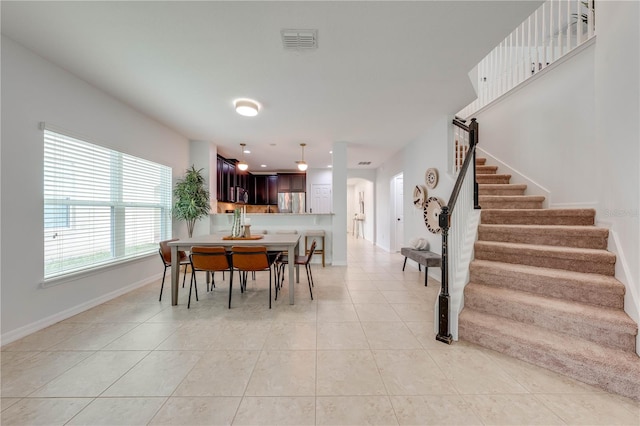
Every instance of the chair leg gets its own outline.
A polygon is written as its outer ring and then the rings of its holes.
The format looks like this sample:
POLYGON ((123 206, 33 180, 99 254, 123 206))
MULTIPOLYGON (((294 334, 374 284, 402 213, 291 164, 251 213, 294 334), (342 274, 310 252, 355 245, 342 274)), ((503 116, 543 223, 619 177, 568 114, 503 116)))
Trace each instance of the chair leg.
POLYGON ((165 281, 165 279, 167 267, 165 264, 162 281, 160 294, 159 299, 160 303, 161 302, 163 290, 164 283, 165 281))
POLYGON ((407 257, 405 257, 404 260, 402 271, 404 272, 405 270, 406 265, 407 261, 407 257))
POLYGON ((313 281, 311 272, 310 268, 308 264, 305 265, 306 269, 308 282, 311 299, 312 301, 313 299, 313 292, 312 294, 313 281))
POLYGON ((184 265, 184 275, 182 277, 182 288, 184 288, 184 282, 187 278, 187 269, 189 265, 184 265))
MULTIPOLYGON (((276 302, 278 298, 279 286, 278 287, 279 278, 278 265, 274 264, 273 265, 274 275, 274 280, 275 282, 274 286, 275 290, 275 296, 274 300, 276 300, 276 302)), ((270 270, 270 275, 271 273, 271 268, 270 270)))
POLYGON ((272 275, 270 267, 269 269, 269 309, 273 308, 272 307, 272 275))
MULTIPOLYGON (((233 286, 233 273, 234 272, 230 271, 230 275, 229 292, 229 300, 228 309, 232 308, 231 307, 232 290, 233 286)), ((223 274, 224 276, 224 272, 223 270, 223 274)))
POLYGON ((189 293, 188 302, 188 309, 190 309, 190 304, 191 300, 192 290, 195 279, 195 274, 192 270, 192 276, 191 276, 189 293))

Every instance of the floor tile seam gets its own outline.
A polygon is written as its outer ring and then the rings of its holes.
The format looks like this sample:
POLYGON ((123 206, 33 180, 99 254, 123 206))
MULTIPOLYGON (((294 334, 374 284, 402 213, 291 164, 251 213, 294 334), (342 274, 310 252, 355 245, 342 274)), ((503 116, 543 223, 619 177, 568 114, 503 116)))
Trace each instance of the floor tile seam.
MULTIPOLYGON (((559 396, 559 395, 586 396, 590 397, 596 395, 601 395, 609 397, 615 397, 619 395, 609 393, 603 390, 601 392, 565 392, 561 393, 547 392, 536 392, 538 393, 531 392, 531 395, 535 397, 536 399, 557 416, 567 423, 569 423, 570 419, 565 420, 561 413, 558 413, 541 398, 543 396, 547 396, 552 399, 559 396)), ((615 404, 618 409, 622 406, 622 409, 626 411, 628 414, 633 415, 639 416, 640 412, 632 409, 625 404, 615 404)), ((637 410, 640 410, 639 406, 637 410)))
MULTIPOLYGON (((66 420, 64 424, 66 425, 67 424, 70 422, 81 413, 94 402, 97 398, 95 397, 91 398, 85 398, 88 399, 92 399, 87 404, 70 418, 66 420)), ((71 398, 74 399, 86 399, 84 398, 71 398)))
MULTIPOLYGON (((41 348, 36 350, 37 351, 46 351, 51 348, 81 333, 90 327, 91 323, 73 323, 76 324, 87 324, 86 326, 74 333, 73 333, 65 339, 62 340, 55 343, 51 344, 45 348, 41 348)), ((41 332, 45 333, 47 328, 55 326, 56 324, 60 324, 62 321, 59 322, 54 324, 44 329, 40 330, 34 334, 41 332)), ((25 352, 23 351, 8 351, 11 352, 25 352)), ((33 334, 29 335, 24 337, 34 336, 33 335, 33 334)), ((3 349, 1 349, 2 352, 6 351, 3 349)), ((11 343, 7 344, 10 345, 11 343)))
POLYGON ((153 351, 148 350, 146 355, 132 365, 124 372, 118 377, 115 379, 98 394, 95 398, 100 398, 105 397, 104 394, 106 392, 116 383, 120 380, 133 369, 145 359, 150 356, 153 352, 153 351))
MULTIPOLYGON (((98 352, 99 351, 68 351, 71 352, 94 352, 88 355, 67 368, 63 371, 43 384, 26 395, 21 396, 21 398, 25 398, 30 396, 61 376, 69 371, 73 368, 98 352)), ((40 353, 49 352, 66 352, 64 351, 43 351, 40 353)), ((31 398, 36 398, 35 396, 31 398)))
POLYGON ((248 396, 247 391, 253 377, 256 368, 264 351, 264 346, 266 343, 266 338, 264 343, 263 341, 263 347, 260 349, 255 362, 250 373, 243 390, 242 396, 241 396, 237 407, 232 418, 231 423, 233 425, 244 400, 248 396))

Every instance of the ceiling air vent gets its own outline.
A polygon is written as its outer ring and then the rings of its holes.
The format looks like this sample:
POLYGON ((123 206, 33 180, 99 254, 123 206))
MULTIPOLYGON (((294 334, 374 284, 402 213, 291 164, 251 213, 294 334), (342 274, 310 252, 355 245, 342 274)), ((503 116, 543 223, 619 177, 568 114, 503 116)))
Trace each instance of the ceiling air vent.
POLYGON ((306 30, 282 29, 281 34, 284 50, 290 50, 317 49, 317 30, 306 30))
POLYGON ((357 164, 360 165, 370 165, 371 163, 371 161, 361 161, 357 164))

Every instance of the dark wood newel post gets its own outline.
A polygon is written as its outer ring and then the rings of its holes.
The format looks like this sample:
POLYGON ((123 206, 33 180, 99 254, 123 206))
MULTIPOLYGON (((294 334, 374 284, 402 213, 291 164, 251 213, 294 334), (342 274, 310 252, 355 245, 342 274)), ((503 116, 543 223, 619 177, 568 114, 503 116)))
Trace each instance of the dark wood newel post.
POLYGON ((479 204, 479 186, 477 182, 476 175, 476 150, 473 148, 477 145, 478 141, 478 136, 479 131, 478 124, 476 118, 472 118, 469 127, 470 150, 472 149, 473 155, 473 171, 474 193, 474 209, 481 209, 481 206, 479 204))
POLYGON ((452 337, 449 331, 449 304, 450 302, 448 280, 448 247, 449 217, 449 207, 444 205, 439 217, 439 225, 442 231, 442 245, 441 290, 439 297, 438 307, 439 315, 439 325, 436 340, 449 344, 452 342, 452 337))

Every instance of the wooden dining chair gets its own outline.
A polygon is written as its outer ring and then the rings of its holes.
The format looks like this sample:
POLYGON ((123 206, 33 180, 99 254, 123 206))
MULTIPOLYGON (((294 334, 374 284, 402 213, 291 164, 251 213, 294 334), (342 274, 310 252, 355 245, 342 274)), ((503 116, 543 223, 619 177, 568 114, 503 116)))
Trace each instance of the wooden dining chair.
MULTIPOLYGON (((306 256, 295 256, 294 265, 304 265, 306 271, 311 300, 313 300, 312 288, 314 285, 310 264, 311 260, 316 248, 317 244, 316 240, 314 238, 306 256)), ((281 255, 277 262, 277 266, 279 271, 277 275, 279 277, 275 287, 275 298, 277 301, 278 294, 284 282, 284 269, 288 262, 288 255, 281 255)))
POLYGON ((246 290, 248 272, 269 271, 269 307, 271 310, 272 286, 272 271, 267 250, 265 246, 233 246, 231 250, 232 254, 232 267, 239 272, 241 292, 246 290))
POLYGON ((224 247, 203 247, 195 246, 191 248, 190 260, 192 271, 191 282, 190 286, 188 304, 188 309, 190 307, 192 288, 195 287, 196 301, 198 298, 196 272, 203 271, 207 273, 211 272, 213 277, 213 272, 229 270, 231 275, 229 285, 229 307, 230 309, 232 287, 233 283, 233 274, 231 268, 230 256, 224 247))
MULTIPOLYGON (((167 268, 171 267, 171 247, 167 244, 170 242, 177 241, 180 239, 174 238, 176 239, 165 240, 159 242, 159 253, 164 265, 164 269, 159 300, 161 301, 165 279, 167 268)), ((179 259, 179 266, 184 266, 185 268, 183 279, 183 287, 184 287, 186 276, 187 270, 187 266, 191 264, 188 255, 183 251, 178 251, 179 259)))

